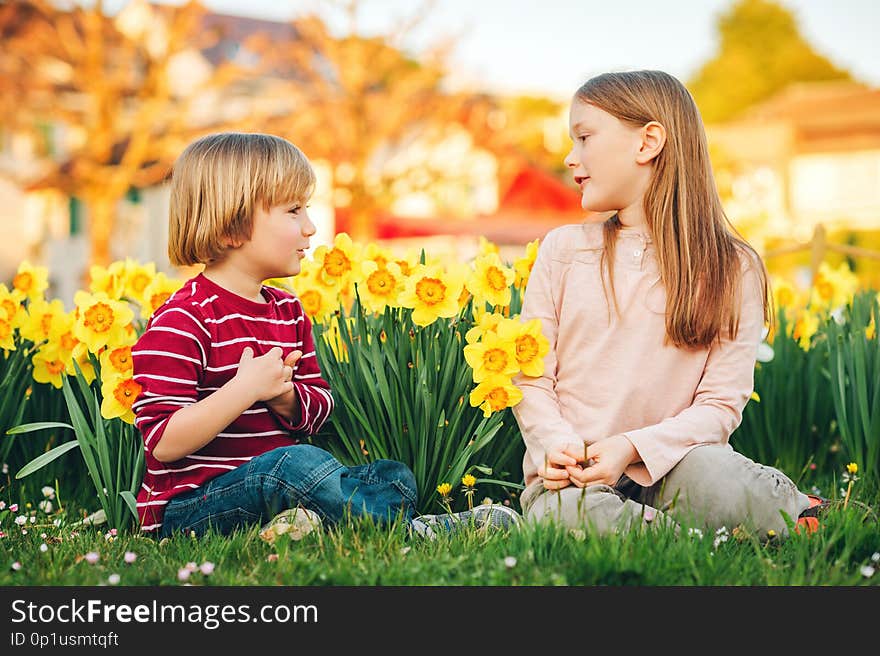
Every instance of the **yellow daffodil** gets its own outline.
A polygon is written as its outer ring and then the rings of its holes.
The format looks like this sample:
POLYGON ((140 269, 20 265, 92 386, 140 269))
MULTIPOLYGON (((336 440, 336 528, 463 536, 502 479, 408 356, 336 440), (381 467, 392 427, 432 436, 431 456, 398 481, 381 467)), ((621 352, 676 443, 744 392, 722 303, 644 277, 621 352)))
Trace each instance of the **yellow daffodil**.
POLYGON ((469 344, 475 343, 481 339, 487 332, 496 332, 497 326, 505 318, 502 314, 495 312, 488 312, 483 310, 477 320, 477 325, 468 330, 466 334, 466 342, 469 344))
POLYGON ((516 358, 516 347, 514 341, 509 338, 505 339, 492 332, 485 334, 480 342, 464 346, 464 355, 468 364, 473 370, 473 380, 478 383, 493 375, 499 375, 510 377, 516 374, 520 368, 516 358))
POLYGON ((374 243, 368 243, 363 252, 363 262, 370 261, 375 262, 375 263, 379 269, 385 268, 389 262, 395 261, 391 251, 374 243))
POLYGON ((144 296, 144 292, 157 275, 155 264, 151 262, 146 264, 142 264, 128 257, 125 262, 124 271, 124 296, 129 299, 135 302, 140 303, 144 296))
POLYGON ((177 278, 170 278, 163 272, 159 272, 153 278, 145 287, 141 296, 137 299, 141 308, 141 318, 146 320, 152 316, 167 300, 172 295, 181 288, 185 281, 177 278))
POLYGON ((480 407, 483 411, 485 417, 489 417, 492 412, 500 411, 517 404, 522 400, 523 394, 511 381, 508 377, 498 374, 494 374, 481 381, 470 394, 469 399, 471 407, 480 407))
POLYGON ((126 276, 125 267, 125 262, 121 261, 114 261, 106 268, 100 265, 92 265, 89 270, 89 283, 88 288, 91 293, 105 293, 110 299, 119 300, 125 292, 125 280, 126 276))
POLYGON ((35 266, 31 265, 29 261, 24 261, 20 265, 13 279, 12 284, 13 288, 20 294, 32 300, 42 299, 45 291, 48 287, 48 269, 45 267, 35 266))
POLYGON ((851 301, 854 294, 858 288, 858 278, 854 275, 845 262, 836 268, 832 268, 827 262, 823 262, 820 266, 813 283, 810 303, 811 307, 817 307, 827 309, 835 309, 844 306, 851 301))
POLYGON ((511 297, 510 287, 515 278, 515 271, 511 268, 504 265, 496 252, 477 257, 474 263, 474 270, 467 281, 467 289, 475 298, 475 303, 481 303, 485 302, 496 307, 509 305, 511 297))
POLYGON ((876 328, 875 319, 873 315, 869 324, 865 329, 865 335, 868 340, 873 340, 876 334, 876 328))
POLYGON ((529 280, 531 271, 537 256, 540 240, 536 239, 527 244, 524 256, 514 261, 514 268, 516 275, 514 286, 520 289, 525 289, 529 280))
POLYGON ((86 345, 91 352, 97 354, 104 346, 127 343, 129 332, 128 327, 132 322, 134 314, 130 307, 124 302, 112 299, 102 292, 91 294, 81 290, 75 294, 74 299, 78 309, 78 316, 74 326, 74 336, 86 345))
POLYGON ((481 256, 491 254, 499 255, 500 251, 499 246, 481 235, 478 239, 478 255, 481 256))
POLYGON ((102 393, 101 416, 107 419, 120 418, 127 423, 133 424, 135 416, 131 406, 140 394, 142 388, 132 377, 112 375, 102 378, 102 393))
POLYGON ((406 277, 410 276, 419 263, 419 255, 415 251, 411 251, 403 256, 396 256, 394 260, 393 260, 400 268, 402 275, 406 277))
POLYGON ((127 376, 133 376, 133 366, 131 352, 132 344, 103 349, 99 357, 101 368, 102 379, 108 375, 127 376))
POLYGON ((10 291, 5 284, 0 283, 0 305, 6 312, 6 319, 13 328, 19 327, 27 315, 25 307, 22 304, 22 295, 14 290, 10 291))
POLYGON ((8 315, 6 309, 0 304, 0 347, 8 351, 15 350, 16 348, 14 337, 14 328, 12 324, 8 319, 8 315))
POLYGON ((803 310, 798 316, 793 329, 792 336, 798 343, 801 348, 805 351, 809 350, 812 338, 818 330, 819 326, 819 318, 814 312, 807 310, 803 310))
POLYGON ((50 343, 43 346, 36 352, 32 358, 33 366, 33 376, 34 380, 40 383, 50 383, 57 389, 62 389, 62 378, 66 369, 66 365, 58 346, 50 343))
POLYGON ((74 363, 78 365, 86 382, 90 384, 96 377, 96 372, 89 356, 89 350, 86 344, 82 342, 78 342, 72 351, 71 358, 66 361, 66 366, 65 371, 70 376, 76 376, 76 370, 74 363))
POLYGON ((382 314, 387 306, 394 307, 398 306, 398 297, 404 286, 404 278, 398 265, 393 262, 387 262, 385 267, 380 267, 375 260, 364 260, 361 265, 363 282, 357 285, 359 297, 367 311, 382 314))
POLYGON ((21 336, 35 343, 41 342, 49 338, 53 326, 65 312, 63 304, 58 298, 49 302, 39 297, 30 301, 27 308, 26 315, 22 321, 19 329, 21 336))
POLYGON ((449 318, 458 314, 459 310, 458 300, 465 282, 456 269, 448 271, 437 265, 418 265, 407 280, 399 301, 401 306, 413 309, 412 318, 415 325, 428 326, 440 317, 449 318))
POLYGON ((781 278, 774 278, 771 282, 771 286, 774 306, 777 310, 781 308, 788 310, 793 310, 801 304, 798 292, 790 282, 781 278))
POLYGON ((519 367, 523 374, 527 376, 536 377, 543 375, 544 371, 544 364, 543 359, 549 351, 549 341, 542 335, 542 325, 540 319, 536 318, 524 323, 515 319, 505 319, 499 323, 496 332, 501 339, 514 341, 516 359, 519 367))
MULTIPOLYGON (((338 315, 333 314, 328 323, 327 328, 323 334, 323 338, 330 347, 338 362, 348 362, 348 348, 346 342, 341 332, 343 328, 339 321, 338 315)), ((356 318, 352 317, 348 317, 346 321, 349 332, 354 324, 356 318)))
POLYGON ((314 260, 319 266, 319 279, 322 284, 334 287, 342 291, 352 282, 357 282, 358 264, 359 258, 358 249, 347 233, 340 233, 335 236, 333 246, 319 246, 314 253, 314 260))

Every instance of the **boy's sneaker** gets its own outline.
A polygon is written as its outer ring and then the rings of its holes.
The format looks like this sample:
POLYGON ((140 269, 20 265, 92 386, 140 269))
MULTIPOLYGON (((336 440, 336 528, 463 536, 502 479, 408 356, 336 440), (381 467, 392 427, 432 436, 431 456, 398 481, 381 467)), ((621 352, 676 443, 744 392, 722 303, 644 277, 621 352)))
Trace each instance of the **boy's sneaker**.
POLYGON ((259 537, 272 545, 278 536, 288 534, 290 539, 298 541, 313 531, 322 527, 321 517, 315 512, 302 507, 298 507, 282 511, 260 529, 259 537))
POLYGON ((470 510, 454 513, 423 515, 414 518, 411 525, 414 533, 429 539, 435 539, 439 533, 453 533, 469 527, 475 528, 479 530, 509 529, 520 524, 522 518, 515 510, 500 504, 487 504, 477 506, 470 510))

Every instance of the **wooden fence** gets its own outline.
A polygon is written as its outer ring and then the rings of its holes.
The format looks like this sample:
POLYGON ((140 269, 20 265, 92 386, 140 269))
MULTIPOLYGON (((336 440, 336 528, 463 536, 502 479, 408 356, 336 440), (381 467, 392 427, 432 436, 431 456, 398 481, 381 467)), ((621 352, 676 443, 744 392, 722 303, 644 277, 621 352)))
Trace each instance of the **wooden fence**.
POLYGON ((880 251, 843 244, 829 243, 827 239, 827 232, 822 223, 816 225, 812 238, 807 242, 791 245, 769 250, 762 254, 764 259, 789 254, 809 251, 811 255, 810 269, 811 273, 811 280, 815 280, 819 267, 829 252, 838 253, 853 257, 862 257, 876 260, 880 260, 880 251))

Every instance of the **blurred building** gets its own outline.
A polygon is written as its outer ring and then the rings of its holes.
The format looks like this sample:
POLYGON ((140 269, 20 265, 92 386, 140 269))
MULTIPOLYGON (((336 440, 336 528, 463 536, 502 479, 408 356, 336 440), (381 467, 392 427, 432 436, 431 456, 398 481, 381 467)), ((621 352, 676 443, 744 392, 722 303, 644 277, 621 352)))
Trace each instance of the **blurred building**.
POLYGON ((756 239, 779 237, 801 240, 809 239, 816 224, 822 223, 829 229, 880 230, 880 90, 852 82, 795 83, 773 98, 752 108, 742 119, 727 124, 707 126, 708 139, 724 165, 715 167, 720 176, 727 176, 728 196, 724 205, 732 222, 750 224, 757 231, 756 239))

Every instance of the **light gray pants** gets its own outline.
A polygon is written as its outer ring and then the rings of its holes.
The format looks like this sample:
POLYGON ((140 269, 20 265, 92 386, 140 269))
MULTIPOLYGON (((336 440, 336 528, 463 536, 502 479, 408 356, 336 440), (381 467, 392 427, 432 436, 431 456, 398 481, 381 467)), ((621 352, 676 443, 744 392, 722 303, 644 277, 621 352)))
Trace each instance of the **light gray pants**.
POLYGON ((599 484, 580 489, 573 485, 558 491, 545 490, 540 479, 523 490, 521 502, 526 521, 537 521, 550 517, 568 527, 603 534, 625 530, 650 523, 714 530, 725 526, 730 530, 740 525, 764 538, 771 529, 781 538, 789 534, 783 512, 794 522, 809 505, 809 500, 786 475, 774 468, 759 464, 734 451, 730 445, 704 445, 692 449, 659 483, 647 488, 637 485, 625 475, 615 487, 599 484))

